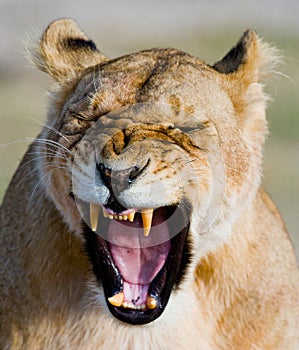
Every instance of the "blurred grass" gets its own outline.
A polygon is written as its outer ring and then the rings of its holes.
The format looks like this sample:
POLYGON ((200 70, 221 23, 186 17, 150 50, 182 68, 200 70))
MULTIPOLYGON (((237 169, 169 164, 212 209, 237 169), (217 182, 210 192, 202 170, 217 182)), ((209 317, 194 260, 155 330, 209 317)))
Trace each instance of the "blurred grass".
MULTIPOLYGON (((299 258, 299 237, 298 228, 299 220, 298 216, 299 210, 299 119, 298 115, 299 107, 299 42, 296 36, 272 32, 262 32, 267 42, 273 42, 280 49, 285 58, 285 66, 281 69, 288 78, 276 74, 266 88, 273 99, 269 106, 267 114, 270 127, 270 136, 266 145, 264 167, 265 171, 264 182, 266 188, 280 209, 285 220, 297 250, 297 254, 299 258)), ((45 119, 48 99, 45 92, 51 85, 48 78, 43 74, 26 66, 25 61, 23 66, 12 72, 3 72, 0 76, 0 103, 1 107, 0 152, 0 202, 12 175, 29 144, 28 140, 18 143, 13 142, 36 136, 41 127, 29 118, 43 122, 45 119)), ((239 30, 229 30, 202 32, 200 38, 197 33, 188 37, 176 38, 168 44, 191 53, 203 59, 210 64, 219 59, 235 44, 241 34, 239 30)), ((135 47, 128 48, 128 52, 149 47, 144 43, 135 43, 135 47)))

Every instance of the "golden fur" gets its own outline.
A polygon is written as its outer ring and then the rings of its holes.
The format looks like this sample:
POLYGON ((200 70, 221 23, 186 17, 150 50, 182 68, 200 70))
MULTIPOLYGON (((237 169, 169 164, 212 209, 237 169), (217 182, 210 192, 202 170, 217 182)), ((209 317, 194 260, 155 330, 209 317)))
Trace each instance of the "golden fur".
MULTIPOLYGON (((34 55, 37 66, 55 79, 60 87, 53 93, 46 127, 30 147, 9 186, 0 211, 1 240, 0 249, 0 348, 4 350, 103 349, 188 349, 211 350, 297 350, 299 346, 299 275, 293 249, 278 210, 260 186, 262 151, 267 128, 265 113, 266 98, 261 81, 266 70, 271 68, 276 59, 275 51, 262 42, 253 31, 246 31, 233 51, 212 67, 189 55, 173 49, 153 49, 110 60, 100 53, 72 20, 63 19, 52 23, 46 30, 34 55), (152 323, 136 326, 121 322, 110 314, 85 252, 80 213, 69 192, 87 202, 95 201, 92 190, 92 165, 96 148, 102 149, 102 158, 115 169, 132 167, 137 158, 142 164, 150 155, 151 161, 148 172, 132 190, 124 192, 122 199, 129 207, 155 207, 171 205, 187 198, 192 207, 189 234, 192 244, 192 261, 179 288, 173 292, 164 313, 152 323), (156 195, 149 190, 162 183, 164 196, 156 195), (101 136, 94 126, 99 119, 101 136), (193 132, 181 132, 187 125, 193 132)), ((100 196, 106 197, 103 188, 100 196)))

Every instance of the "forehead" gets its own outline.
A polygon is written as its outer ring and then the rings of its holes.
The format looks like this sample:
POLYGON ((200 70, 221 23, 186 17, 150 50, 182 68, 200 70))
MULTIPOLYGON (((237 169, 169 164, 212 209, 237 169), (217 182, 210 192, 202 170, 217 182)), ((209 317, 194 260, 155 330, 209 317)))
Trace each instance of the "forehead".
POLYGON ((100 116, 133 104, 150 102, 168 104, 178 109, 183 109, 190 113, 204 111, 212 102, 216 108, 215 100, 222 99, 222 107, 225 94, 222 85, 222 80, 217 72, 202 61, 185 53, 172 49, 154 49, 125 56, 88 69, 76 88, 74 96, 68 104, 80 109, 87 110, 92 114, 100 116))

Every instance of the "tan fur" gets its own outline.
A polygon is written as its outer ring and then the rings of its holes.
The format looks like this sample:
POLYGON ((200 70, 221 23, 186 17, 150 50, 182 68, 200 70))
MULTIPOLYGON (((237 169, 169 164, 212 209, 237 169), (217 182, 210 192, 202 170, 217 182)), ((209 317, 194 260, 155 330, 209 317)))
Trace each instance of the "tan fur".
MULTIPOLYGON (((239 41, 238 55, 228 56, 211 67, 198 59, 173 49, 153 49, 110 60, 100 53, 73 21, 65 19, 53 22, 44 33, 34 59, 40 69, 49 73, 59 84, 59 89, 53 94, 46 127, 30 147, 9 186, 0 211, 1 240, 0 249, 0 348, 4 350, 114 349, 285 350, 297 350, 299 346, 299 275, 293 249, 278 211, 265 192, 260 187, 262 150, 267 128, 265 116, 266 97, 262 89, 261 77, 276 59, 274 51, 261 41, 254 32, 247 31, 239 41), (189 235, 192 242, 192 261, 179 288, 173 291, 169 303, 161 317, 149 324, 138 326, 122 323, 110 314, 105 303, 102 290, 97 284, 84 248, 80 213, 69 192, 87 202, 96 202, 93 192, 94 162, 96 153, 112 168, 118 170, 145 163, 150 156, 151 162, 146 173, 133 189, 122 192, 122 199, 128 207, 156 207, 175 204, 187 197, 192 206, 189 235), (190 134, 181 131, 186 125, 194 129, 190 134), (163 183, 163 197, 160 187, 163 183)), ((99 195, 105 197, 105 189, 99 195)))

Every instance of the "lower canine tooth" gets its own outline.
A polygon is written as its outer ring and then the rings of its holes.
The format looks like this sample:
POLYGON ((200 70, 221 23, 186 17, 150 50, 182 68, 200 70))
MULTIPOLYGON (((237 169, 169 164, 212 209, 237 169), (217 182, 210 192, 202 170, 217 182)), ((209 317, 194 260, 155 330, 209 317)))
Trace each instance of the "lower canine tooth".
POLYGON ((100 212, 101 206, 93 203, 90 203, 90 221, 91 227, 93 231, 96 231, 98 223, 98 217, 100 212))
POLYGON ((124 294, 125 293, 121 292, 117 294, 116 294, 109 298, 108 299, 109 303, 113 305, 113 306, 117 306, 118 307, 122 305, 124 298, 124 294))
POLYGON ((143 222, 144 236, 148 236, 149 235, 152 223, 153 213, 153 208, 148 208, 150 209, 142 209, 141 212, 142 220, 143 222))
POLYGON ((147 296, 146 300, 146 304, 149 309, 153 309, 157 307, 157 302, 155 298, 148 296, 147 296))

